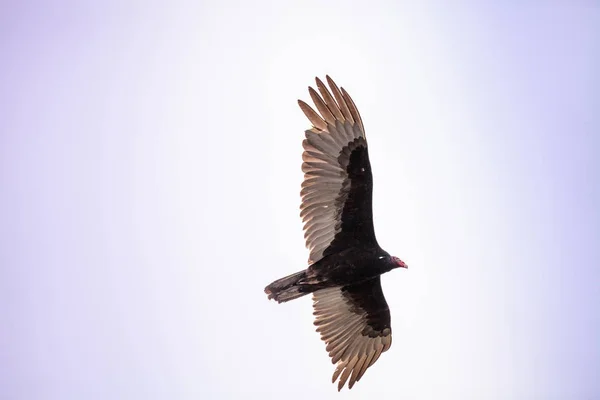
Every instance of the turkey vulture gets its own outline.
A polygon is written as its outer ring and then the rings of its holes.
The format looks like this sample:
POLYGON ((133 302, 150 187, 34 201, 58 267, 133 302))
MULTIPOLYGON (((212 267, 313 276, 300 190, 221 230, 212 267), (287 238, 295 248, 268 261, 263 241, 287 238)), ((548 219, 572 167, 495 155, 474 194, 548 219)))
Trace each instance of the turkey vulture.
POLYGON ((339 378, 338 391, 348 382, 349 390, 391 345, 391 322, 389 308, 382 291, 380 275, 398 267, 407 268, 406 264, 397 257, 391 256, 378 245, 374 231, 372 211, 372 175, 363 123, 357 108, 348 93, 326 76, 331 91, 316 77, 317 92, 310 86, 308 90, 318 112, 301 100, 297 100, 300 107, 313 126, 305 134, 302 170, 304 175, 301 192, 301 215, 304 225, 306 245, 310 252, 307 269, 274 281, 264 289, 269 298, 281 303, 312 293, 315 323, 329 355, 337 366, 332 378, 333 383, 339 378))

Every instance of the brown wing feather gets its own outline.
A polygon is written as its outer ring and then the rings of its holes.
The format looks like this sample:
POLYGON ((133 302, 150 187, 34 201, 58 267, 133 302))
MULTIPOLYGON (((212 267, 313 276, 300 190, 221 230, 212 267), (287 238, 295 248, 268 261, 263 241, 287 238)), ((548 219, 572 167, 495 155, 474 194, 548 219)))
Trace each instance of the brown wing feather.
POLYGON ((315 323, 323 341, 327 344, 326 348, 333 362, 337 366, 332 378, 333 383, 339 378, 338 391, 347 383, 350 390, 356 382, 360 380, 368 368, 374 364, 382 353, 390 348, 392 340, 389 309, 383 295, 379 278, 356 285, 323 289, 313 294, 313 303, 315 319, 315 323))
MULTIPOLYGON (((349 164, 351 160, 351 153, 358 148, 364 148, 364 153, 358 160, 362 171, 366 170, 365 185, 359 187, 361 198, 367 198, 364 205, 364 212, 366 223, 370 223, 370 194, 371 186, 370 166, 366 152, 367 145, 362 121, 354 103, 346 91, 338 88, 334 81, 327 75, 327 80, 333 95, 321 80, 316 79, 318 91, 309 87, 309 93, 318 111, 313 110, 309 105, 300 100, 298 102, 303 112, 313 125, 312 129, 305 131, 306 139, 303 143, 304 148, 302 169, 305 174, 301 192, 301 214, 304 224, 306 245, 310 252, 309 264, 319 261, 343 228, 342 220, 345 203, 352 194, 353 186, 349 174, 349 164)), ((364 230, 366 237, 373 230, 367 226, 364 230)))

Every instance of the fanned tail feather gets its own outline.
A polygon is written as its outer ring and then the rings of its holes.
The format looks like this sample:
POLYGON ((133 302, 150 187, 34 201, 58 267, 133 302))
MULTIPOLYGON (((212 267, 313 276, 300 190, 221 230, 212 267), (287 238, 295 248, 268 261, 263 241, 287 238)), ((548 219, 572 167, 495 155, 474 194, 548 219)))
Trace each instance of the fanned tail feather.
POLYGON ((301 271, 277 280, 268 285, 265 289, 265 293, 267 294, 269 299, 273 299, 280 303, 289 301, 303 296, 311 292, 298 283, 303 279, 306 278, 306 271, 301 271))

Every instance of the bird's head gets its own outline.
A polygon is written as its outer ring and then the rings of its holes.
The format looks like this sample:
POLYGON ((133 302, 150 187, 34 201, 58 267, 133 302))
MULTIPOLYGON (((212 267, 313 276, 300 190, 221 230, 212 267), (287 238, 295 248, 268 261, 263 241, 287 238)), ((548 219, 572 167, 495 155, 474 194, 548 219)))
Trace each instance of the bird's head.
POLYGON ((393 265, 394 263, 395 268, 403 268, 407 269, 408 268, 406 264, 400 259, 398 257, 392 256, 391 258, 393 265))

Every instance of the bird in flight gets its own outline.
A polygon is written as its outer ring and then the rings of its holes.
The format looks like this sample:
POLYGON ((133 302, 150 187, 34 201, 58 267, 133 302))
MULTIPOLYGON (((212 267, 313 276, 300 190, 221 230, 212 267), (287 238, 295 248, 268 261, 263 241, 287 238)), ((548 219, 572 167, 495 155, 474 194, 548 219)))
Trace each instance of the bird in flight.
POLYGON ((378 245, 374 231, 372 211, 372 175, 363 123, 357 108, 348 93, 327 76, 326 80, 331 90, 317 77, 316 82, 318 92, 311 87, 308 89, 317 111, 301 100, 297 100, 300 107, 313 126, 305 134, 302 170, 304 175, 301 192, 300 215, 304 224, 304 235, 309 253, 308 267, 304 270, 274 281, 264 289, 269 298, 281 303, 312 293, 315 322, 317 329, 336 368, 332 378, 334 384, 339 377, 338 392, 348 382, 349 390, 391 345, 391 321, 389 309, 381 287, 380 275, 396 268, 408 268, 404 262, 386 252, 378 245))

